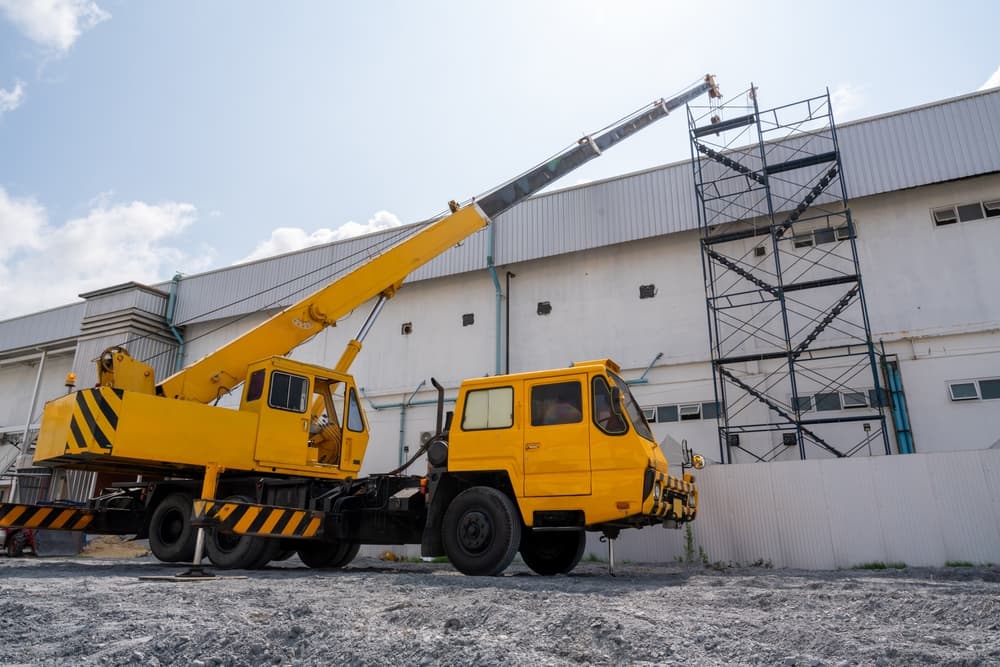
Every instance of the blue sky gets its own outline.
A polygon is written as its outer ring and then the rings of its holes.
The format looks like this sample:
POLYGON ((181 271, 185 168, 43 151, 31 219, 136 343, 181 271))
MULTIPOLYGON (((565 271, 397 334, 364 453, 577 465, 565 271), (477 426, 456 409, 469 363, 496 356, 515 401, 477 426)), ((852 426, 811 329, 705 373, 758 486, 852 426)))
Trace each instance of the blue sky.
MULTIPOLYGON (((293 3, 252 1, 0 0, 0 319, 72 302, 80 292, 127 281, 152 282, 383 227, 426 219, 456 201, 484 192, 594 130, 712 71, 725 93, 735 94, 756 83, 762 107, 775 106, 832 90, 838 122, 864 117, 1000 85, 999 2, 614 2, 578 1, 293 3)), ((559 184, 570 185, 688 158, 685 118, 679 113, 611 151, 559 184)))

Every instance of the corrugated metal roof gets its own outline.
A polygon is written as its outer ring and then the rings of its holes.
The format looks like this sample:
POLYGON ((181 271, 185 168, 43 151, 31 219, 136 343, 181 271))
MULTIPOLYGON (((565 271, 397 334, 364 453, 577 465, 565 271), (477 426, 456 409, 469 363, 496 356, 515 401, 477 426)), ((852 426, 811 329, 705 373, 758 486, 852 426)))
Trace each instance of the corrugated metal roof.
MULTIPOLYGON (((698 224, 690 161, 685 161, 537 196, 497 218, 495 264, 504 265, 695 229, 698 224)), ((1000 171, 1000 90, 991 90, 839 125, 838 134, 849 197, 854 198, 1000 171)), ((183 278, 180 284, 175 319, 180 324, 208 321, 288 305, 419 226, 412 225, 183 278)), ((479 233, 438 257, 409 277, 410 282, 485 269, 489 233, 479 233)), ((60 321, 61 328, 33 322, 36 316, 47 322, 54 310, 0 323, 0 351, 50 338, 54 331, 64 338, 73 326, 60 321), (25 333, 29 328, 37 333, 37 338, 25 333)), ((167 290, 169 283, 157 287, 167 290)))
POLYGON ((29 349, 57 344, 63 341, 74 341, 80 334, 81 324, 86 308, 84 301, 0 322, 0 353, 10 352, 24 348, 29 349))

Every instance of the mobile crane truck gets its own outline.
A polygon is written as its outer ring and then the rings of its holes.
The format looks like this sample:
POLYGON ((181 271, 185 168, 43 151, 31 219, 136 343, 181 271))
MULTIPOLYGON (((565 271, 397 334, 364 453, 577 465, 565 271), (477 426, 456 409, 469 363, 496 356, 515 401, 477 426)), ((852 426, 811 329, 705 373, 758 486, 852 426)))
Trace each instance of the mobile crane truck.
POLYGON ((571 572, 582 556, 586 531, 600 531, 613 540, 623 528, 661 524, 674 528, 695 518, 699 499, 691 472, 675 478, 618 366, 608 359, 575 363, 569 368, 472 379, 460 383, 454 413, 444 417, 444 390, 438 383, 437 431, 403 467, 389 473, 358 477, 369 440, 369 428, 350 367, 382 307, 412 271, 489 224, 497 216, 610 147, 700 95, 720 96, 712 75, 676 97, 658 101, 594 136, 587 136, 561 154, 463 206, 450 202, 450 210, 386 251, 159 383, 151 366, 131 357, 123 346, 110 348, 97 359, 99 384, 50 401, 45 406, 34 458, 37 466, 135 475, 139 481, 115 484, 81 506, 64 503, 0 505, 0 527, 58 529, 148 537, 152 553, 163 562, 200 562, 204 553, 217 568, 257 568, 294 552, 311 568, 339 568, 353 560, 362 544, 420 544, 423 556, 443 556, 468 576, 501 574, 518 551, 529 568, 542 575, 571 572), (361 304, 374 299, 373 309, 332 370, 283 356, 361 304), (239 409, 213 406, 213 400, 243 385, 239 409), (426 454, 427 475, 402 475, 404 468, 426 454))

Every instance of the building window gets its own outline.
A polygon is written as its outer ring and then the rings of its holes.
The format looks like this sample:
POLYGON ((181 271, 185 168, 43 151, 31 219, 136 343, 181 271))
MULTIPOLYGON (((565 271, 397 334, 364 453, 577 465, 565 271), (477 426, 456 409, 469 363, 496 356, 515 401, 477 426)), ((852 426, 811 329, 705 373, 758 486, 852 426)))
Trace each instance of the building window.
POLYGON ((963 222, 978 220, 983 218, 983 212, 980 202, 970 203, 972 204, 959 205, 957 208, 958 216, 960 221, 963 222))
POLYGON ((817 393, 814 397, 817 411, 837 411, 842 409, 841 406, 840 394, 837 392, 830 392, 828 393, 817 393))
POLYGON ((653 407, 643 408, 648 422, 670 422, 699 420, 715 420, 719 418, 720 406, 717 401, 675 405, 662 405, 653 407))
POLYGON ((993 400, 1000 399, 1000 378, 984 378, 986 379, 955 381, 948 384, 950 397, 952 401, 993 400))
POLYGON ((977 391, 975 382, 953 382, 947 386, 950 393, 951 391, 951 400, 956 401, 973 401, 979 398, 979 391, 977 391))
POLYGON ((981 220, 985 218, 1000 217, 1000 200, 989 200, 985 201, 965 203, 933 209, 931 213, 935 226, 939 227, 981 220))
POLYGON ((958 218, 953 207, 947 207, 933 210, 932 215, 936 226, 940 227, 954 224, 958 222, 958 218))
POLYGON ((863 408, 868 406, 866 393, 862 391, 849 391, 842 394, 843 405, 844 409, 863 408))
POLYGON ((813 401, 812 396, 797 396, 796 403, 795 407, 799 413, 809 411, 813 409, 813 401))
POLYGON ((793 244, 795 248, 801 248, 812 247, 814 244, 812 232, 793 236, 793 244))
POLYGON ((466 397, 462 418, 462 430, 484 430, 509 428, 513 426, 513 388, 509 386, 469 391, 466 397))
POLYGON ((667 405, 665 406, 658 406, 656 409, 656 422, 674 422, 678 421, 678 405, 667 405))

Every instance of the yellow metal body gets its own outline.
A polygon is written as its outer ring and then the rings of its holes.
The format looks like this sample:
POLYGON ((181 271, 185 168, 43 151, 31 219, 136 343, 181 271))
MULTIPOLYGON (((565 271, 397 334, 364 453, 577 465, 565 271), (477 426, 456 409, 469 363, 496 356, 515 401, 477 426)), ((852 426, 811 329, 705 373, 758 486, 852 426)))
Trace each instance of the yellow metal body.
POLYGON ((185 401, 169 400, 144 392, 101 387, 75 392, 46 404, 34 460, 41 465, 70 465, 78 469, 201 477, 207 467, 222 470, 309 476, 330 479, 356 477, 370 437, 353 377, 323 368, 274 356, 249 366, 249 375, 260 379, 247 384, 238 411, 185 401), (323 411, 326 429, 315 423, 312 406, 317 400, 329 407, 323 411), (328 442, 331 437, 337 441, 336 453, 328 442), (337 415, 350 417, 342 426, 337 415))
MULTIPOLYGON (((621 522, 637 518, 688 520, 693 518, 697 508, 697 493, 692 482, 669 476, 667 460, 656 442, 641 435, 635 424, 629 423, 623 433, 612 434, 598 427, 591 389, 595 378, 603 378, 610 384, 609 371, 616 372, 618 367, 608 359, 574 364, 571 368, 473 379, 463 382, 458 395, 456 415, 449 436, 448 471, 454 473, 488 471, 504 471, 511 481, 525 524, 532 527, 535 512, 559 510, 582 510, 586 525, 621 522), (582 415, 578 422, 554 425, 532 425, 532 387, 578 381, 582 388, 582 415), (510 386, 514 392, 511 425, 495 428, 467 428, 463 426, 463 414, 471 391, 510 386), (644 476, 651 474, 658 489, 644 498, 644 476)), ((619 406, 620 414, 626 419, 624 406, 619 406)))

